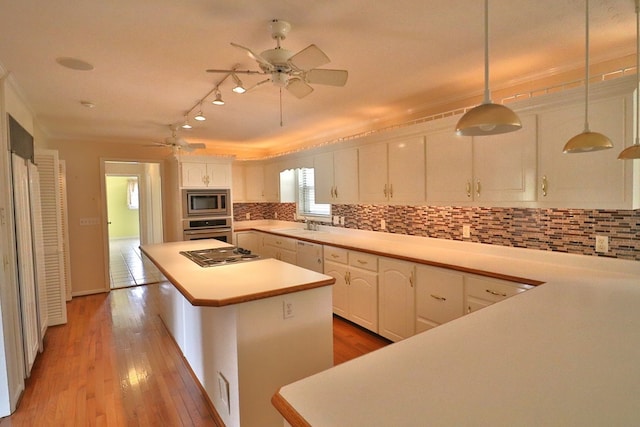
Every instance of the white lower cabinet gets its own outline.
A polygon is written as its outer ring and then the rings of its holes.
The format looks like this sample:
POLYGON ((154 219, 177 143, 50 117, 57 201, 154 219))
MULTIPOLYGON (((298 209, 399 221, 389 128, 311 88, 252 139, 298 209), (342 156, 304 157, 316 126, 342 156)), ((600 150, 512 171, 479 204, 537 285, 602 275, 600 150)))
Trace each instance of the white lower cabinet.
POLYGON ((249 250, 253 253, 260 254, 260 250, 259 239, 258 233, 251 231, 243 231, 234 233, 234 242, 235 246, 249 250))
POLYGON ((465 280, 465 313, 471 313, 492 304, 503 300, 509 297, 533 288, 534 286, 487 277, 474 275, 466 275, 465 280))
POLYGON ((464 312, 464 274, 457 271, 422 265, 417 265, 416 270, 416 301, 415 332, 419 333, 462 316, 464 312))
POLYGON ((295 239, 282 237, 264 233, 262 245, 262 256, 267 257, 274 258, 281 261, 296 265, 297 263, 297 252, 296 248, 297 240, 295 239))
POLYGON ((324 273, 337 279, 333 290, 333 307, 334 313, 374 332, 378 333, 378 273, 377 256, 328 246, 324 247, 324 253, 325 260, 324 267, 324 273))
POLYGON ((415 275, 416 267, 414 263, 386 258, 380 258, 379 263, 379 334, 393 341, 399 341, 415 334, 415 275))

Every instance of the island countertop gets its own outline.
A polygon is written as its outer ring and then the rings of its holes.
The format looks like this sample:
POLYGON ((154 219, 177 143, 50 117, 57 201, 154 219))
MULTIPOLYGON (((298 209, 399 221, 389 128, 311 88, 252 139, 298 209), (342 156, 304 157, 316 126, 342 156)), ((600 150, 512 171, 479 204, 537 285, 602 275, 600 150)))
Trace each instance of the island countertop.
POLYGON ((225 243, 212 239, 207 240, 184 241, 140 246, 142 251, 193 306, 211 306, 215 307, 241 303, 319 287, 333 285, 335 278, 270 258, 236 264, 203 268, 178 252, 185 251, 230 246, 225 243))

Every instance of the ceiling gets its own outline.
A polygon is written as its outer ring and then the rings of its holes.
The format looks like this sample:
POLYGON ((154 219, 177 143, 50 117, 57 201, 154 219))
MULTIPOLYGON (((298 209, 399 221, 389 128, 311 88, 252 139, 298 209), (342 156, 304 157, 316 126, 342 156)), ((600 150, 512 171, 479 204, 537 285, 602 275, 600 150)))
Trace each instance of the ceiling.
MULTIPOLYGON (((302 100, 282 91, 283 126, 280 122, 279 89, 269 83, 242 95, 231 93, 231 78, 220 86, 226 105, 214 106, 209 96, 202 107, 207 120, 180 134, 190 142, 206 142, 208 150, 274 152, 299 144, 315 144, 377 127, 377 123, 398 121, 446 101, 480 96, 483 88, 483 0, 403 0, 372 2, 365 0, 178 0, 84 0, 0 0, 0 65, 18 85, 46 135, 55 139, 139 143, 158 141, 170 135, 168 124, 183 122, 184 115, 225 75, 206 73, 209 68, 259 69, 243 51, 230 45, 232 41, 258 52, 275 47, 267 24, 275 17, 292 23, 291 31, 282 45, 295 53, 313 42, 332 59, 324 68, 348 69, 349 78, 345 88, 314 85, 315 91, 302 100), (55 60, 63 56, 81 59, 95 66, 92 71, 77 71, 62 67, 55 60), (95 108, 82 107, 81 101, 93 102, 95 108)), ((504 88, 536 78, 578 69, 584 65, 584 0, 494 0, 490 2, 490 33, 491 89, 504 88)), ((634 0, 591 0, 591 63, 635 54, 635 23, 634 0)), ((248 87, 264 76, 240 76, 248 87)))

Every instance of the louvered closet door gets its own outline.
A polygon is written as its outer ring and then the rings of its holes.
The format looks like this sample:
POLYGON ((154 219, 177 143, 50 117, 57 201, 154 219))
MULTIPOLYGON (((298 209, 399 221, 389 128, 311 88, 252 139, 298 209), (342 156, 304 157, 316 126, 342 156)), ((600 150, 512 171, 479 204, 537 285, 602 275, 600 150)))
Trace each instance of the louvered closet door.
POLYGON ((37 308, 34 272, 29 194, 29 183, 28 170, 25 160, 12 153, 13 193, 16 237, 19 284, 20 306, 25 364, 25 375, 28 377, 37 353, 39 345, 37 308))
POLYGON ((59 183, 59 169, 58 152, 54 150, 36 150, 35 158, 40 176, 41 197, 45 269, 46 275, 46 292, 49 326, 67 323, 64 260, 61 213, 61 205, 59 183))
POLYGON ((44 258, 44 251, 42 227, 42 216, 41 211, 39 175, 36 166, 29 162, 28 166, 29 180, 29 186, 31 213, 32 243, 32 249, 35 279, 35 285, 37 300, 37 307, 39 331, 39 350, 43 351, 43 340, 48 324, 48 315, 46 293, 46 282, 44 258))
POLYGON ((67 202, 66 162, 63 160, 59 160, 59 185, 60 201, 59 212, 60 212, 63 249, 62 254, 63 254, 64 270, 63 269, 64 276, 65 292, 66 300, 69 301, 72 299, 72 289, 71 282, 69 237, 68 215, 67 202))

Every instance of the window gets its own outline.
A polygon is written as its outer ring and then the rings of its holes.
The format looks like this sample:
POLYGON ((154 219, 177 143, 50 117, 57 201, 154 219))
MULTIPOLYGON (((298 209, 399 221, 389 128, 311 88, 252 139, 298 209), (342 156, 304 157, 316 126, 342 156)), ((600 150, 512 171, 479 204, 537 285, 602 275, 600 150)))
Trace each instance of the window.
POLYGON ((138 186, 138 182, 137 178, 132 178, 127 180, 127 205, 130 210, 135 210, 139 209, 139 199, 138 186))
POLYGON ((315 203, 315 193, 314 172, 314 168, 297 169, 298 195, 298 215, 305 216, 318 216, 329 217, 331 213, 331 205, 315 203))

